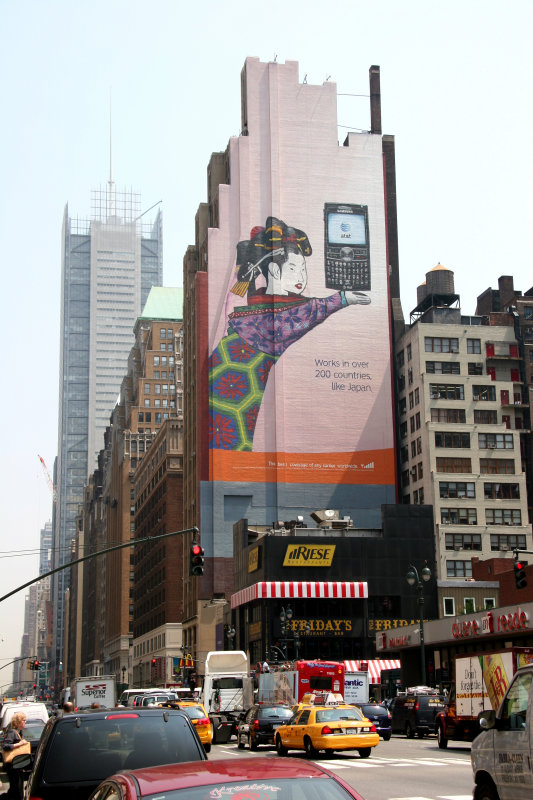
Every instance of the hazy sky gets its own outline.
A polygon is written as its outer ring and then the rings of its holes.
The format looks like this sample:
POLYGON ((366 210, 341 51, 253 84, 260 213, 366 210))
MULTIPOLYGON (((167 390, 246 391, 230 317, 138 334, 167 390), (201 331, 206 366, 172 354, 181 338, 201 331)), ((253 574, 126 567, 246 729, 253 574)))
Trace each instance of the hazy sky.
MULTIPOLYGON (((89 217, 91 191, 109 178, 109 98, 112 93, 113 175, 117 186, 141 192, 143 210, 162 199, 164 226, 164 279, 167 286, 182 286, 182 259, 187 245, 194 242, 194 217, 198 204, 206 200, 206 168, 212 151, 221 151, 240 130, 240 72, 247 55, 266 61, 299 61, 301 80, 316 84, 334 80, 339 94, 368 94, 368 68, 380 65, 383 133, 395 135, 401 289, 405 317, 416 304, 416 287, 439 261, 453 271, 464 314, 474 313, 476 296, 506 273, 515 276, 515 288, 525 291, 533 285, 531 262, 533 83, 531 48, 532 0, 452 0, 439 4, 411 0, 270 1, 266 2, 150 0, 0 0, 0 64, 2 79, 2 124, 0 128, 0 250, 5 283, 2 418, 6 423, 1 488, 0 596, 38 575, 39 530, 51 516, 51 495, 37 455, 44 457, 51 473, 57 449, 59 314, 62 215, 67 202, 71 216, 89 217)), ((25 591, 1 604, 0 669, 20 653, 25 591)), ((369 98, 341 96, 338 103, 339 143, 349 128, 369 130, 369 98)), ((4 668, 0 686, 11 682, 11 667, 4 668)))

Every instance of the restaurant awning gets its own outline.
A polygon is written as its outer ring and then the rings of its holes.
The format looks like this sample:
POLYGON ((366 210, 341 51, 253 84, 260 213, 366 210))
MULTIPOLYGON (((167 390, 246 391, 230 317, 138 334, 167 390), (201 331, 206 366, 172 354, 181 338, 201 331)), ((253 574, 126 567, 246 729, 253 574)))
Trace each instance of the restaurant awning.
POLYGON ((366 582, 329 582, 307 581, 263 581, 248 587, 232 595, 231 600, 231 607, 234 608, 258 599, 272 599, 323 598, 346 599, 362 599, 368 597, 368 587, 366 582))
POLYGON ((345 660, 344 664, 347 672, 368 671, 369 677, 369 684, 381 684, 381 673, 383 670, 398 669, 400 668, 400 659, 392 659, 390 660, 345 660), (361 665, 367 665, 367 670, 361 670, 361 665))

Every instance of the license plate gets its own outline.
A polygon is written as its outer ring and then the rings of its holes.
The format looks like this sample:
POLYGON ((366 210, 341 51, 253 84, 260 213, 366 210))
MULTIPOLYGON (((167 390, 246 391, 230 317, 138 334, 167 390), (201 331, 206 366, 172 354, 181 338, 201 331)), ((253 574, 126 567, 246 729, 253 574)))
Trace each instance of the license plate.
POLYGON ((358 731, 357 728, 346 728, 345 731, 346 734, 348 734, 352 735, 357 734, 358 731))

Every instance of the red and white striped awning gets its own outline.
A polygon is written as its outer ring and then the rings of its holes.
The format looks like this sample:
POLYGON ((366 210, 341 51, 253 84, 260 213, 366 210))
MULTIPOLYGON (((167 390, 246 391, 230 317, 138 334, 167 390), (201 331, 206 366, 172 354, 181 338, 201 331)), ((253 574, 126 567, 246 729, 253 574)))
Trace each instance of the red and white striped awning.
POLYGON ((347 672, 356 672, 361 671, 361 664, 365 664, 368 665, 368 670, 362 670, 364 671, 368 671, 369 677, 369 684, 381 684, 381 674, 382 670, 396 669, 400 668, 400 659, 393 659, 391 660, 346 660, 344 663, 347 672))
POLYGON ((362 599, 368 597, 368 587, 366 582, 330 582, 308 581, 263 581, 248 587, 232 595, 231 600, 231 607, 234 608, 258 599, 268 599, 281 598, 285 599, 300 598, 362 599))

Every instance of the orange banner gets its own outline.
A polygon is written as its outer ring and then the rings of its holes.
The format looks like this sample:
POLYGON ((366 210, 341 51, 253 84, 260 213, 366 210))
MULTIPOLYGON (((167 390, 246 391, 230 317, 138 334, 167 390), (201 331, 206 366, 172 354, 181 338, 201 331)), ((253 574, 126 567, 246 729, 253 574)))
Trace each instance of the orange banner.
POLYGON ((364 451, 355 453, 299 453, 295 454, 210 450, 213 481, 294 483, 313 484, 377 485, 395 485, 394 454, 393 449, 364 451))

